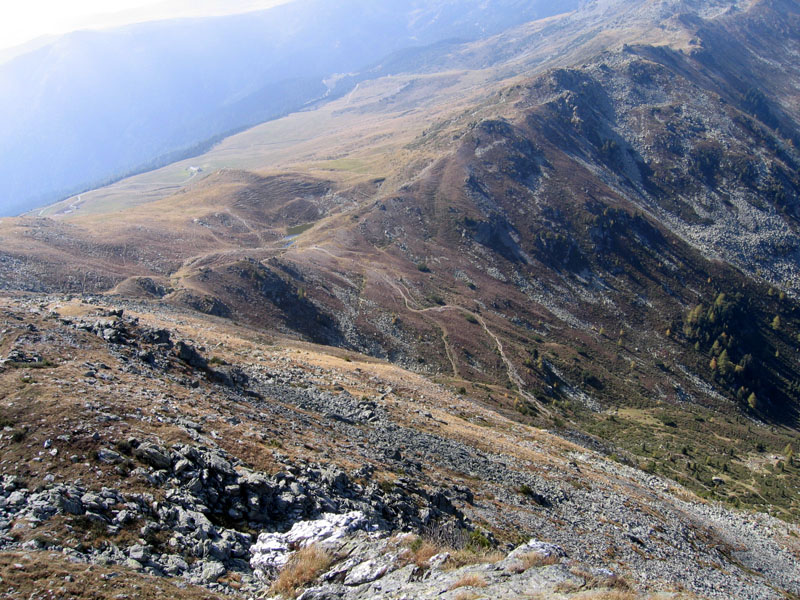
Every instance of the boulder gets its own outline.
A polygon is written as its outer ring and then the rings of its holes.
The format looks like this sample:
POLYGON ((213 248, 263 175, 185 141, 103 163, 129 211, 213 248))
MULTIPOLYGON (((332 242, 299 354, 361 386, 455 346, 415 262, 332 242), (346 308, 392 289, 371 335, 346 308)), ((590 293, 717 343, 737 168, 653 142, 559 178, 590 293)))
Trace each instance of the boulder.
POLYGON ((103 463, 108 464, 116 464, 121 463, 123 459, 121 455, 115 451, 105 448, 101 448, 97 453, 98 460, 103 463))
POLYGON ((194 368, 202 370, 208 370, 208 364, 205 358, 192 346, 184 342, 180 341, 175 346, 175 354, 177 358, 194 368))
POLYGON ((347 586, 357 586, 372 582, 382 577, 391 570, 393 570, 395 563, 394 557, 390 557, 386 560, 370 560, 363 562, 351 570, 345 578, 344 583, 347 586))
POLYGON ((260 535, 257 542, 249 549, 252 556, 250 563, 256 575, 261 578, 271 578, 288 562, 292 554, 292 548, 306 547, 316 543, 327 544, 338 541, 357 531, 371 531, 375 528, 361 511, 355 511, 341 515, 325 514, 318 520, 297 522, 288 533, 266 533, 260 535))
POLYGON ((60 508, 63 513, 73 515, 82 515, 84 512, 84 508, 80 498, 70 494, 63 494, 60 498, 60 508))
POLYGON ((168 454, 157 446, 150 443, 142 443, 135 451, 135 456, 147 464, 159 470, 170 469, 171 467, 171 460, 168 454))
POLYGON ((181 575, 188 571, 189 567, 188 563, 179 555, 167 555, 166 557, 162 557, 162 561, 165 572, 171 575, 181 575))
POLYGON ((128 551, 128 556, 132 559, 142 564, 147 563, 150 559, 151 555, 151 551, 148 547, 141 544, 136 544, 130 547, 128 551))
POLYGON ((205 583, 214 583, 226 573, 226 568, 222 563, 215 561, 206 561, 202 563, 200 578, 205 583))

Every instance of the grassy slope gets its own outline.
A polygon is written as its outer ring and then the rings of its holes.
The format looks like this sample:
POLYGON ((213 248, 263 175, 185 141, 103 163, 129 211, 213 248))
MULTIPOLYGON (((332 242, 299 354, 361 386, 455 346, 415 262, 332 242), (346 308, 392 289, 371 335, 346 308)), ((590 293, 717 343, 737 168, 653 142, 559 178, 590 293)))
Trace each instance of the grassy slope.
POLYGON ((401 63, 399 75, 365 80, 354 91, 340 100, 263 124, 224 140, 208 153, 80 195, 79 210, 70 209, 76 197, 35 212, 44 216, 75 218, 86 213, 112 213, 124 208, 164 198, 188 187, 202 175, 193 176, 192 167, 199 167, 206 172, 227 168, 267 172, 289 170, 339 179, 351 183, 360 179, 357 175, 385 176, 396 170, 400 151, 420 133, 432 124, 459 118, 463 111, 488 98, 521 77, 529 77, 553 67, 575 64, 608 49, 618 48, 627 43, 668 44, 676 48, 689 47, 688 33, 671 20, 654 27, 644 7, 627 13, 624 24, 596 11, 558 16, 530 23, 488 39, 460 46, 426 67, 423 73, 404 72, 401 63), (354 174, 351 163, 331 162, 344 158, 364 161, 354 174))

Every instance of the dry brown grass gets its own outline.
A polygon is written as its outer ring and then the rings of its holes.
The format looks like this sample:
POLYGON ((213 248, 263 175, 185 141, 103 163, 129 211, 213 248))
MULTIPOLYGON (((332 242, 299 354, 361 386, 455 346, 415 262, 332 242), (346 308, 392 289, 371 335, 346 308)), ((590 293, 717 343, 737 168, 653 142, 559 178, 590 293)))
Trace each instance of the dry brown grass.
POLYGON ((480 597, 478 593, 467 591, 463 591, 456 595, 454 600, 476 600, 480 597))
POLYGON ((611 590, 601 590, 603 591, 592 592, 581 597, 587 600, 637 600, 637 595, 631 591, 611 590))
POLYGON ((319 575, 329 568, 333 561, 332 555, 326 550, 316 545, 311 545, 296 552, 281 572, 270 588, 270 595, 279 595, 286 598, 294 598, 300 590, 316 579, 319 575))
POLYGON ((116 600, 122 598, 135 598, 139 600, 160 600, 166 598, 178 600, 222 600, 226 596, 178 580, 149 576, 122 568, 70 563, 59 553, 43 552, 0 552, 0 598, 24 598, 32 600, 49 600, 56 598, 67 600, 116 600))
POLYGON ((475 587, 482 588, 487 586, 488 584, 482 576, 477 574, 466 574, 448 588, 450 591, 466 587, 475 587))
POLYGON ((476 564, 494 564, 505 558, 505 554, 499 551, 483 550, 478 550, 471 548, 465 548, 452 552, 446 568, 453 569, 476 564))
POLYGON ((520 563, 514 570, 518 573, 524 572, 531 568, 552 565, 560 563, 561 559, 556 555, 548 555, 538 552, 530 552, 521 555, 518 559, 520 563))
POLYGON ((426 568, 431 558, 442 552, 441 548, 428 541, 423 541, 422 543, 411 548, 411 557, 410 562, 412 562, 420 568, 426 568))
POLYGON ((414 564, 423 569, 427 569, 431 558, 439 554, 446 553, 450 555, 443 568, 447 570, 453 570, 461 567, 478 564, 493 564, 505 558, 504 553, 486 548, 477 547, 470 545, 455 549, 454 544, 438 542, 425 537, 418 536, 402 543, 407 549, 403 557, 405 564, 414 564))

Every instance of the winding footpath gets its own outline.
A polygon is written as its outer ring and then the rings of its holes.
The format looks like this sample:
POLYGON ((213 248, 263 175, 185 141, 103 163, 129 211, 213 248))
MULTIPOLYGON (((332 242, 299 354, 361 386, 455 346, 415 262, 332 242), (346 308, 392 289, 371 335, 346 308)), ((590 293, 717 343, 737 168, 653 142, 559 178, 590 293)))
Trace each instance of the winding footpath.
MULTIPOLYGON (((449 310, 456 310, 475 319, 482 327, 488 336, 494 341, 501 358, 506 367, 507 375, 511 383, 516 386, 519 394, 528 401, 537 406, 540 411, 549 415, 550 411, 533 395, 524 390, 525 384, 515 366, 506 354, 501 340, 488 326, 484 318, 479 314, 460 306, 444 304, 440 306, 425 308, 415 308, 411 306, 410 292, 401 279, 399 285, 384 274, 383 277, 384 281, 399 293, 403 299, 407 310, 419 314, 443 312, 449 310)), ((436 323, 443 331, 443 339, 448 357, 453 367, 455 376, 458 377, 458 369, 454 358, 454 354, 447 339, 447 332, 445 327, 437 322, 436 323)))
MULTIPOLYGON (((417 302, 411 298, 411 294, 401 278, 394 280, 385 273, 375 271, 374 279, 382 280, 399 294, 403 301, 406 309, 410 312, 426 316, 447 311, 458 311, 475 319, 494 342, 500 357, 506 368, 507 376, 511 384, 515 386, 520 396, 537 407, 540 412, 546 415, 551 415, 550 411, 532 394, 525 390, 525 384, 517 369, 506 353, 502 341, 488 326, 484 318, 479 314, 461 306, 447 304, 433 307, 421 308, 417 302)), ((446 327, 435 319, 429 318, 442 332, 442 341, 455 378, 460 378, 456 355, 449 341, 449 333, 446 327)), ((338 260, 342 260, 343 258, 315 244, 308 249, 324 253, 338 260)))

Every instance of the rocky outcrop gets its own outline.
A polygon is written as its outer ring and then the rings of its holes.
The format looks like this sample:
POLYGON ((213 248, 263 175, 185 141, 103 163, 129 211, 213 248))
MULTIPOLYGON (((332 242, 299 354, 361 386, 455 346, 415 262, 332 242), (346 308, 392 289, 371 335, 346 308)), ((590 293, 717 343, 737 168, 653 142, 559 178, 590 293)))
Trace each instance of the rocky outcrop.
POLYGON ((294 550, 316 544, 331 545, 340 542, 344 538, 357 531, 378 530, 377 526, 370 523, 365 514, 358 510, 341 515, 330 513, 322 515, 320 519, 313 521, 305 521, 297 523, 287 533, 266 533, 260 535, 257 542, 250 550, 252 557, 250 563, 257 577, 264 579, 273 578, 288 562, 294 550))
MULTIPOLYGON (((356 530, 387 532, 412 529, 424 512, 426 522, 464 518, 448 504, 444 513, 435 494, 393 491, 390 495, 374 482, 364 487, 353 482, 344 471, 318 465, 288 465, 286 470, 271 476, 247 469, 220 450, 178 444, 169 449, 156 443, 129 439, 122 445, 140 465, 130 473, 152 487, 152 493, 126 494, 107 487, 95 492, 81 485, 54 484, 39 492, 22 487, 18 477, 3 477, 0 495, 0 549, 39 548, 36 538, 20 544, 17 539, 24 530, 34 529, 57 515, 72 518, 73 526, 91 529, 113 538, 126 529, 136 528, 144 541, 128 546, 108 544, 82 552, 63 548, 74 560, 118 564, 156 575, 183 576, 195 583, 217 586, 216 581, 230 571, 256 586, 253 570, 263 577, 283 566, 292 548, 307 540, 337 540, 356 530), (251 530, 266 530, 254 545, 251 530)), ((123 453, 103 448, 97 454, 98 461, 115 465, 125 460, 123 453)))
POLYGON ((278 576, 291 557, 287 542, 297 549, 314 544, 322 548, 335 558, 332 566, 318 576, 298 598, 305 600, 358 600, 400 598, 430 599, 439 598, 451 599, 471 597, 470 593, 502 600, 515 600, 530 594, 567 593, 590 589, 627 589, 628 585, 620 575, 611 570, 592 567, 570 559, 561 547, 534 540, 520 545, 507 554, 477 555, 463 565, 446 551, 426 558, 416 553, 421 539, 411 534, 395 536, 364 531, 363 515, 355 513, 311 522, 298 523, 291 532, 281 537, 262 535, 257 545, 253 547, 253 561, 263 569, 260 573, 267 583, 278 576))

